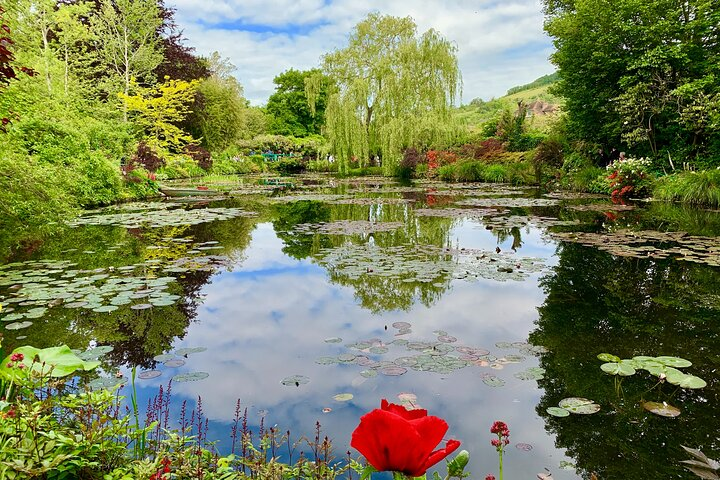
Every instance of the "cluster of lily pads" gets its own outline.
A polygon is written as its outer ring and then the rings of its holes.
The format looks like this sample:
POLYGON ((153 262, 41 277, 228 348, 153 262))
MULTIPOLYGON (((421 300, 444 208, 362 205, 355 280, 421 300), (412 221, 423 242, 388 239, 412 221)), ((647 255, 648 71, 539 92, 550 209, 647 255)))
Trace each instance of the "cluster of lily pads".
POLYGON ((508 197, 502 197, 500 198, 470 198, 456 202, 457 205, 460 205, 476 207, 501 207, 516 208, 558 206, 560 201, 556 199, 540 198, 508 197))
POLYGON ((423 217, 459 218, 466 218, 470 219, 483 220, 487 217, 502 215, 507 210, 487 208, 486 209, 478 208, 420 208, 413 211, 416 216, 423 217))
MULTIPOLYGON (((491 354, 490 350, 483 348, 456 344, 458 339, 442 330, 435 330, 436 339, 432 341, 416 341, 400 338, 412 333, 411 323, 399 321, 392 324, 398 338, 388 342, 375 338, 358 341, 344 345, 349 351, 333 356, 322 356, 316 359, 316 363, 323 365, 356 365, 363 368, 358 375, 365 378, 372 378, 381 374, 387 376, 400 376, 411 370, 419 372, 428 372, 446 374, 468 367, 476 366, 502 370, 506 365, 521 363, 531 356, 546 352, 546 348, 523 342, 498 342, 495 346, 500 349, 517 349, 519 353, 499 356, 491 354), (400 354, 392 359, 378 358, 401 348, 400 354)), ((520 380, 538 380, 544 377, 544 369, 537 367, 530 367, 513 375, 520 380)), ((491 387, 505 386, 505 381, 493 374, 483 372, 480 376, 482 382, 491 387)), ((310 378, 296 375, 283 379, 282 384, 289 386, 307 383, 310 378)), ((342 339, 337 337, 325 339, 328 344, 342 344, 342 339)))
POLYGON ((341 220, 333 222, 307 223, 296 225, 293 230, 298 233, 308 234, 319 233, 333 235, 342 235, 365 234, 393 231, 404 227, 406 225, 401 222, 375 222, 364 220, 341 220))
MULTIPOLYGON (((69 225, 74 227, 85 225, 120 226, 128 228, 175 226, 177 225, 192 225, 220 220, 225 220, 238 217, 256 216, 257 213, 243 210, 239 208, 222 207, 189 209, 183 208, 169 208, 167 203, 158 203, 156 209, 150 209, 146 203, 138 205, 138 211, 124 211, 117 213, 105 213, 85 215, 76 218, 69 222, 69 225)), ((131 204, 124 207, 125 210, 130 210, 134 206, 131 204)))
POLYGON ((480 278, 499 281, 513 280, 518 281, 524 280, 530 273, 541 272, 545 268, 542 259, 475 249, 454 249, 425 245, 403 245, 384 248, 373 245, 346 244, 339 247, 322 249, 315 257, 318 262, 334 273, 354 279, 359 279, 365 276, 396 278, 408 283, 431 283, 439 287, 445 286, 443 282, 450 278, 474 281, 480 278))
MULTIPOLYGON (((679 357, 669 356, 652 357, 648 356, 636 356, 631 359, 624 359, 608 353, 600 353, 597 358, 605 362, 600 367, 606 374, 622 377, 628 377, 636 374, 638 370, 644 370, 656 377, 661 383, 666 382, 679 388, 696 389, 704 388, 707 384, 704 380, 696 376, 685 373, 678 369, 693 366, 690 361, 679 357)), ((643 407, 650 412, 661 416, 674 417, 680 415, 680 409, 665 402, 647 402, 643 402, 643 407)))
POLYGON ((635 231, 627 230, 618 230, 620 231, 595 233, 591 232, 552 232, 551 236, 557 239, 594 247, 617 256, 662 259, 673 256, 679 260, 687 261, 715 266, 720 266, 720 245, 715 237, 690 236, 683 232, 635 231))

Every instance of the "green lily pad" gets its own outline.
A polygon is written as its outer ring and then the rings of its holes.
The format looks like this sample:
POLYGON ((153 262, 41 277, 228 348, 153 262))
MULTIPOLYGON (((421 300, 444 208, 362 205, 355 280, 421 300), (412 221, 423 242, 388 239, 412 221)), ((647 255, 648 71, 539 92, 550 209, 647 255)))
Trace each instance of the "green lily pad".
POLYGON ((498 377, 494 375, 488 374, 489 375, 484 375, 482 378, 483 383, 491 387, 501 387, 505 385, 505 381, 498 377))
POLYGON ((93 390, 106 389, 111 389, 118 385, 122 385, 127 383, 127 378, 123 377, 99 377, 87 383, 88 388, 93 390))
POLYGON ((618 363, 622 360, 620 358, 614 355, 607 353, 602 353, 597 355, 597 358, 602 361, 607 362, 611 362, 618 363))
POLYGON ((18 330, 30 327, 34 323, 30 321, 24 321, 22 322, 17 322, 11 323, 6 325, 5 328, 9 330, 18 330))
POLYGON ((567 409, 559 407, 548 407, 546 410, 548 414, 549 414, 556 417, 566 417, 570 415, 570 413, 567 409))
POLYGON ((611 375, 628 376, 634 375, 636 371, 630 363, 624 361, 618 362, 620 363, 614 362, 606 363, 602 364, 600 368, 605 372, 611 375))
POLYGON ((326 356, 316 358, 315 363, 322 365, 330 365, 339 363, 338 359, 336 357, 326 356))
POLYGON ((162 355, 157 355, 152 358, 157 362, 165 362, 176 358, 176 356, 175 355, 167 354, 160 354, 162 355))
POLYGON ((678 408, 663 402, 664 403, 656 402, 643 402, 643 408, 656 415, 673 418, 679 416, 681 412, 678 408))
POLYGON ((334 395, 333 398, 335 401, 342 402, 348 401, 353 399, 354 395, 350 393, 342 393, 340 394, 334 395))
POLYGON ((119 309, 119 307, 114 305, 103 305, 105 306, 98 307, 93 309, 94 312, 101 313, 109 313, 119 309))
POLYGON ((210 375, 205 372, 191 372, 189 373, 185 373, 176 375, 172 377, 172 382, 183 382, 196 381, 201 380, 206 378, 210 375))
POLYGON ((171 359, 164 362, 163 365, 166 367, 174 368, 179 367, 185 365, 185 361, 180 359, 171 359))
POLYGON ((704 380, 696 376, 690 375, 671 368, 666 375, 666 380, 672 384, 684 388, 695 389, 704 388, 707 384, 704 380))
POLYGON ((593 414, 599 412, 601 406, 588 399, 577 397, 564 398, 558 403, 559 407, 566 409, 571 413, 580 414, 593 414))
POLYGON ((655 357, 655 361, 667 366, 678 368, 690 367, 693 364, 690 361, 682 358, 669 356, 658 356, 660 357, 655 357))

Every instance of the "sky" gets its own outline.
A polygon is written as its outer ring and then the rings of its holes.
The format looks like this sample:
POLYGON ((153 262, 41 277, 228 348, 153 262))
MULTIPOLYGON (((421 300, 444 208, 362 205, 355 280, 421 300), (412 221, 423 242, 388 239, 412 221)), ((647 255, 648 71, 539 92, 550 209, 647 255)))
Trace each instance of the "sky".
POLYGON ((354 26, 372 12, 401 17, 413 17, 420 33, 433 28, 455 44, 463 79, 462 103, 466 104, 475 98, 487 99, 504 95, 509 88, 528 83, 555 70, 548 58, 553 50, 551 41, 543 31, 543 17, 539 0, 264 0, 168 0, 165 5, 176 8, 176 21, 184 33, 185 44, 196 49, 196 53, 207 56, 216 50, 236 67, 235 75, 243 86, 246 98, 254 105, 263 105, 274 90, 273 77, 291 68, 302 70, 319 67, 324 54, 347 46, 348 37, 354 26))

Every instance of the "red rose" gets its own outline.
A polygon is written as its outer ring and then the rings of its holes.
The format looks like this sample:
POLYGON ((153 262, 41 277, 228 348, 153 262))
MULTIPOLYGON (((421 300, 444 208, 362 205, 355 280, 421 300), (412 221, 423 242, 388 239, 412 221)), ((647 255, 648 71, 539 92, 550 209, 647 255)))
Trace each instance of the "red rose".
POLYGON ((389 403, 383 398, 380 409, 376 409, 362 416, 359 425, 352 434, 351 446, 359 451, 377 471, 396 471, 412 477, 421 476, 432 466, 445 458, 460 446, 460 442, 453 439, 448 440, 445 448, 432 451, 441 441, 448 429, 447 423, 441 418, 427 415, 427 409, 408 410, 399 405, 389 403))

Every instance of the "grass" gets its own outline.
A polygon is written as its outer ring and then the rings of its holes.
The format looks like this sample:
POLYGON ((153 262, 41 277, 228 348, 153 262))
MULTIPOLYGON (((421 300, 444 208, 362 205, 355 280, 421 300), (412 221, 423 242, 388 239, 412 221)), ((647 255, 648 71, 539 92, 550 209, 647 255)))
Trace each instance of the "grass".
POLYGON ((720 206, 720 169, 709 170, 694 172, 683 172, 666 176, 658 179, 653 190, 653 198, 658 200, 673 201, 679 201, 684 203, 701 205, 720 206))
POLYGON ((509 183, 525 185, 534 183, 534 172, 532 164, 527 161, 520 161, 512 163, 496 163, 490 164, 484 161, 470 160, 461 160, 456 163, 442 166, 438 169, 437 175, 440 179, 445 181, 464 182, 476 182, 509 183))

